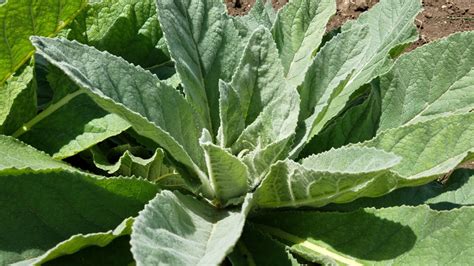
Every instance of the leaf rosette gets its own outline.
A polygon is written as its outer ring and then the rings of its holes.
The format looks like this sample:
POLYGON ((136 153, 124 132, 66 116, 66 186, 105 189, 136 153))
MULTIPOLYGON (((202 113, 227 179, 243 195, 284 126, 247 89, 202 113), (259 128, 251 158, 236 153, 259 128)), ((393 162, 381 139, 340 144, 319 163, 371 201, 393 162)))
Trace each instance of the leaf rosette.
MULTIPOLYGON (((0 136, 0 180, 5 206, 0 213, 8 225, 21 221, 21 231, 2 231, 6 237, 0 240, 0 263, 41 264, 47 261, 72 264, 85 260, 93 264, 134 262, 139 265, 216 265, 226 261, 236 265, 320 263, 349 265, 418 263, 466 263, 474 251, 471 247, 473 209, 469 194, 471 170, 457 168, 473 158, 474 136, 474 32, 458 33, 403 54, 403 49, 418 38, 414 21, 422 6, 419 0, 384 0, 331 35, 324 27, 336 10, 335 0, 293 0, 276 12, 267 1, 258 0, 247 16, 229 17, 221 0, 101 1, 89 4, 58 38, 32 36, 30 40, 36 50, 35 60, 5 82, 0 108, 7 111, 0 118, 0 130, 5 136, 0 136), (37 113, 36 96, 49 91, 53 94, 37 113), (436 179, 451 175, 448 185, 436 187, 436 179), (445 239, 454 245, 446 250, 438 240, 445 239), (30 107, 26 116, 17 110, 30 107), (112 256, 116 250, 123 251, 121 256, 112 256), (24 219, 31 212, 36 219, 24 219), (78 110, 83 110, 73 122, 78 110)), ((14 7, 8 1, 1 9, 14 7)))

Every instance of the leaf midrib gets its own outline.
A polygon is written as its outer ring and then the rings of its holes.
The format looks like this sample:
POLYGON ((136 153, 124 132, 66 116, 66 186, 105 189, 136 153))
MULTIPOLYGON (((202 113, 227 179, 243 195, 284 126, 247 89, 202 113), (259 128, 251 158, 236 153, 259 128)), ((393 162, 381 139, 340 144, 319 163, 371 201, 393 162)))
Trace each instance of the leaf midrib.
POLYGON ((316 244, 308 240, 274 227, 269 226, 260 224, 254 224, 256 228, 280 239, 290 242, 292 246, 297 245, 301 246, 305 248, 309 249, 314 252, 333 259, 336 261, 345 265, 356 266, 362 266, 362 264, 358 262, 354 259, 343 256, 336 253, 322 246, 316 244))

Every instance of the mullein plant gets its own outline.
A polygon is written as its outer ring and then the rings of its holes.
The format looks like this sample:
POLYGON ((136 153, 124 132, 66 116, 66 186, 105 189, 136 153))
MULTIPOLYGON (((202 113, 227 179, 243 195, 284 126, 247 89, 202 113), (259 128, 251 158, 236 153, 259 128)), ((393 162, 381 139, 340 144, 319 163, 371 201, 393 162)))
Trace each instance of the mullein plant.
POLYGON ((391 264, 469 264, 473 258, 474 222, 473 171, 462 167, 474 157, 474 32, 457 33, 404 54, 404 49, 419 37, 413 21, 422 8, 419 0, 383 0, 356 19, 327 34, 325 25, 336 12, 336 0, 293 0, 276 12, 269 3, 258 0, 247 16, 229 17, 221 0, 105 0, 87 4, 83 1, 43 0, 26 12, 27 1, 9 1, 0 6, 0 13, 5 19, 0 60, 5 59, 0 74, 5 77, 0 92, 0 196, 0 264, 59 264, 216 265, 229 262, 233 265, 298 265, 310 262, 334 265, 391 264), (444 186, 432 181, 448 176, 444 186), (63 9, 44 9, 63 3, 63 9), (34 46, 37 55, 29 61, 34 46), (63 10, 71 10, 62 18, 63 10))

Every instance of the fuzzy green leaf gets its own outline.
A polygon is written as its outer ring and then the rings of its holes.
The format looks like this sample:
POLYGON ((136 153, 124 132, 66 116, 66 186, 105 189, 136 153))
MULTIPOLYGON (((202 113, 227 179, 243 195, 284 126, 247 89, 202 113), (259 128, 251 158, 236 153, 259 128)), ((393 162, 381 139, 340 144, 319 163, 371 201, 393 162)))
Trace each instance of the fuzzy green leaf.
POLYGON ((455 113, 465 113, 474 109, 474 32, 458 33, 438 41, 431 43, 402 56, 397 61, 392 70, 381 78, 380 85, 383 94, 382 111, 380 122, 379 132, 404 125, 455 113))
POLYGON ((458 208, 464 206, 474 206, 474 169, 458 169, 453 172, 446 184, 441 184, 440 182, 434 181, 423 186, 401 188, 381 197, 375 198, 362 198, 347 204, 328 205, 327 209, 332 210, 345 211, 368 207, 374 207, 379 208, 406 205, 415 206, 424 204, 428 204, 433 209, 447 209, 458 208))
POLYGON ((183 195, 178 192, 162 191, 140 213, 133 226, 131 245, 137 265, 154 265, 161 264, 184 265, 218 265, 232 249, 239 238, 243 228, 248 207, 245 203, 242 212, 229 210, 218 210, 205 203, 198 200, 194 197, 183 195))
POLYGON ((64 71, 70 78, 87 92, 95 102, 109 112, 116 113, 128 121, 139 134, 156 142, 171 154, 174 158, 187 166, 198 174, 200 181, 206 184, 207 180, 200 169, 204 169, 204 161, 203 154, 198 142, 200 135, 200 121, 193 109, 179 92, 161 81, 155 76, 139 67, 134 66, 122 59, 87 46, 61 39, 33 38, 33 42, 38 51, 42 55, 50 62, 64 71))
POLYGON ((64 2, 63 0, 40 0, 36 1, 30 0, 17 0, 6 2, 0 6, 0 18, 2 30, 0 34, 0 85, 26 62, 34 54, 34 50, 28 38, 33 35, 48 36, 54 35, 71 22, 74 18, 86 5, 87 1, 83 0, 76 0, 64 2))
POLYGON ((79 91, 75 93, 67 95, 56 103, 50 106, 37 116, 25 124, 21 130, 15 132, 14 136, 31 145, 50 154, 55 158, 61 159, 70 157, 112 136, 117 135, 131 127, 129 123, 117 115, 113 114, 109 114, 99 107, 86 95, 79 91))
POLYGON ((187 98, 198 112, 206 128, 213 134, 217 133, 219 122, 219 90, 218 86, 219 80, 229 81, 235 71, 242 47, 241 40, 233 23, 226 13, 224 4, 219 0, 157 0, 158 15, 172 58, 175 62, 177 71, 180 75, 187 98))
POLYGON ((337 117, 332 121, 316 136, 306 145, 299 156, 304 157, 326 151, 332 148, 338 148, 351 143, 356 143, 372 139, 376 134, 381 112, 381 101, 378 87, 373 86, 368 98, 357 99, 354 105, 345 110, 343 114, 337 117))
POLYGON ((37 150, 32 147, 27 145, 12 137, 0 135, 0 171, 6 169, 24 169, 28 168, 36 170, 51 169, 64 169, 73 170, 74 168, 60 161, 54 159, 44 153, 37 150))
POLYGON ((100 50, 105 50, 115 55, 120 56, 132 63, 140 65, 147 68, 163 64, 170 60, 157 45, 163 36, 157 17, 155 0, 106 0, 90 4, 86 12, 77 17, 71 25, 71 30, 68 34, 68 38, 75 39, 81 42, 95 47, 100 50))
POLYGON ((37 257, 73 235, 100 232, 104 232, 114 228, 126 218, 137 214, 143 207, 157 192, 156 186, 143 180, 128 178, 102 178, 79 172, 66 171, 61 169, 36 171, 11 169, 0 171, 0 217, 3 225, 0 229, 2 237, 2 245, 0 249, 0 264, 4 265, 18 261, 37 257))
POLYGON ((376 264, 385 265, 389 264, 394 265, 445 264, 470 264, 474 251, 471 240, 474 236, 474 224, 472 220, 474 213, 474 207, 466 207, 449 211, 438 211, 432 210, 426 206, 412 207, 403 206, 384 209, 376 209, 370 208, 348 213, 306 211, 302 212, 290 212, 268 213, 259 216, 252 221, 261 230, 280 240, 289 246, 292 251, 314 262, 320 262, 351 265, 372 265, 376 264))
POLYGON ((392 169, 392 174, 384 176, 374 182, 364 191, 357 196, 359 197, 368 196, 373 197, 380 196, 389 192, 399 187, 423 185, 452 170, 467 158, 474 150, 474 140, 472 136, 474 133, 474 113, 469 114, 448 116, 385 131, 372 140, 358 145, 359 146, 373 147, 394 153, 402 158, 402 161, 392 169))
POLYGON ((238 158, 234 156, 224 149, 212 143, 210 133, 204 129, 203 135, 200 140, 200 146, 204 149, 208 173, 210 181, 215 193, 216 198, 220 203, 224 205, 241 203, 243 197, 249 189, 250 178, 247 166, 238 158))
POLYGON ((231 86, 239 96, 240 106, 240 113, 245 124, 247 126, 231 149, 236 153, 245 149, 252 150, 265 147, 293 135, 296 125, 298 114, 299 97, 296 89, 289 87, 283 77, 283 68, 279 59, 277 49, 270 33, 267 29, 261 27, 254 32, 250 38, 236 73, 232 79, 231 86))
POLYGON ((239 34, 245 39, 249 37, 256 28, 263 26, 270 30, 272 27, 276 18, 276 12, 273 7, 271 1, 267 0, 256 0, 248 14, 242 16, 238 16, 232 17, 235 23, 236 28, 239 30, 239 34))
POLYGON ((178 174, 174 169, 164 164, 164 159, 165 155, 163 149, 156 149, 156 150, 152 157, 145 159, 134 155, 127 150, 123 154, 115 164, 109 164, 102 154, 93 152, 94 157, 94 161, 97 167, 108 172, 109 174, 127 176, 135 176, 150 180, 155 182, 178 174))
POLYGON ((421 7, 419 0, 386 0, 379 3, 367 12, 362 14, 357 20, 344 25, 340 34, 329 41, 317 54, 305 77, 303 85, 299 88, 302 101, 301 108, 300 121, 304 121, 298 133, 298 144, 291 155, 296 156, 304 144, 321 131, 329 121, 341 112, 353 93, 364 84, 369 82, 374 78, 386 72, 392 64, 389 54, 392 49, 413 41, 417 38, 416 28, 413 22, 421 7))
POLYGON ((313 57, 321 42, 326 29, 326 25, 331 17, 336 13, 336 2, 332 0, 294 0, 285 5, 279 12, 272 30, 274 38, 276 42, 285 71, 285 75, 289 84, 295 87, 301 84, 304 79, 306 72, 313 61, 313 57))
POLYGON ((113 230, 102 233, 79 234, 72 236, 68 239, 60 243, 42 255, 36 258, 14 264, 15 266, 28 265, 40 265, 60 257, 74 254, 85 248, 93 246, 102 247, 106 246, 116 239, 122 236, 131 234, 131 230, 134 219, 132 218, 127 218, 113 230))
POLYGON ((36 115, 36 84, 34 80, 33 66, 26 66, 18 75, 10 77, 3 85, 0 85, 0 133, 10 135, 23 125, 27 121, 36 115))
POLYGON ((430 181, 435 177, 447 173, 452 170, 466 158, 470 152, 474 152, 474 112, 469 114, 448 116, 398 128, 388 130, 381 133, 374 139, 359 145, 369 147, 373 147, 394 153, 402 158, 402 162, 391 170, 410 182, 418 181, 430 181))
POLYGON ((255 203, 262 208, 269 208, 299 206, 322 206, 332 202, 347 202, 355 199, 357 195, 377 178, 389 173, 389 170, 400 162, 400 158, 390 153, 371 148, 343 147, 343 148, 326 152, 304 159, 301 164, 288 160, 279 162, 272 166, 270 172, 265 178, 255 192, 255 203))

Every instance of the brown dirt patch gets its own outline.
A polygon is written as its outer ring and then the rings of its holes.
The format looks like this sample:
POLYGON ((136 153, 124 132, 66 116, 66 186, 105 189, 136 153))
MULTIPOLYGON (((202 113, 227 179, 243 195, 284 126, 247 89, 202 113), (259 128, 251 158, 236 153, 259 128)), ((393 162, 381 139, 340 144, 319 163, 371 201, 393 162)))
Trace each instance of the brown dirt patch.
MULTIPOLYGON (((474 30, 474 0, 423 0, 424 11, 416 18, 416 24, 420 32, 420 39, 409 48, 410 50, 424 44, 451 34, 455 32, 474 30)), ((378 0, 337 0, 337 13, 331 20, 328 25, 328 30, 336 28, 340 26, 348 20, 357 18, 359 14, 365 11, 378 2, 378 0)), ((244 15, 249 11, 255 0, 226 0, 230 15, 244 15)), ((273 5, 277 9, 287 3, 287 0, 273 0, 273 5)))

